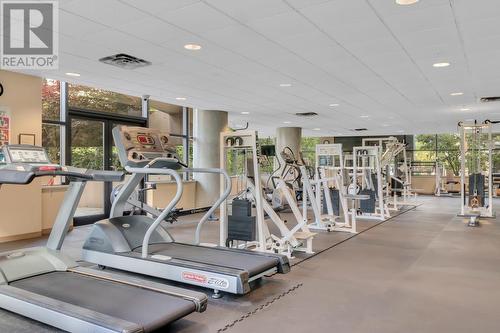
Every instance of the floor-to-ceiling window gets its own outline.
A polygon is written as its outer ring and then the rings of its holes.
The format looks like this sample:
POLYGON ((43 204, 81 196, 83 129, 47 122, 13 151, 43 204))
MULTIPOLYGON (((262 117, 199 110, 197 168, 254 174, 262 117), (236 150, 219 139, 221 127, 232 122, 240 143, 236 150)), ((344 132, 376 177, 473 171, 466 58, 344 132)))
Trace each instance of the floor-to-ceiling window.
POLYGON ((302 156, 306 164, 310 166, 314 167, 316 162, 316 145, 321 143, 320 142, 320 138, 318 137, 302 137, 301 142, 301 148, 302 156))
MULTIPOLYGON (((147 118, 142 115, 142 101, 140 97, 129 96, 110 91, 45 79, 42 88, 43 122, 42 141, 53 162, 71 165, 77 167, 92 169, 111 170, 120 168, 111 133, 112 128, 118 124, 125 124, 143 126, 147 125, 147 118)), ((107 215, 111 205, 110 194, 114 184, 109 183, 89 182, 83 195, 75 217, 75 224, 81 224, 90 223, 107 215)))
POLYGON ((413 153, 413 161, 433 163, 440 161, 450 176, 458 176, 460 172, 460 139, 458 134, 451 133, 449 134, 425 134, 415 135, 413 153))
POLYGON ((60 163, 62 154, 61 149, 61 132, 64 132, 64 127, 65 125, 64 118, 61 112, 61 85, 60 81, 48 79, 44 79, 42 86, 42 145, 46 148, 50 158, 53 163, 60 163))
MULTIPOLYGON (((73 166, 90 169, 111 170, 121 169, 112 137, 112 129, 116 126, 121 124, 137 126, 147 126, 147 114, 143 116, 142 111, 142 101, 140 97, 126 95, 110 91, 80 85, 68 84, 67 89, 67 142, 66 159, 67 163, 73 166)), ((77 223, 82 224, 91 223, 108 215, 111 207, 111 194, 113 187, 118 184, 96 182, 92 182, 87 184, 79 209, 77 223)))

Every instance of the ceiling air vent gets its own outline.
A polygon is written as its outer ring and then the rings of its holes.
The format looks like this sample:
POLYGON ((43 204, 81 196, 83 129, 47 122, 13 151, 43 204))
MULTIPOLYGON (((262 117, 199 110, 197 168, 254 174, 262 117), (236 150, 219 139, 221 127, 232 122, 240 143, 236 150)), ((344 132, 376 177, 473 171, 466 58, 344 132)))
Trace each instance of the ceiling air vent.
POLYGON ((500 101, 500 97, 483 97, 479 99, 481 100, 479 101, 484 102, 493 102, 500 101))
POLYGON ((367 131, 367 128, 356 128, 354 129, 351 130, 357 132, 367 131))
POLYGON ((122 53, 110 56, 99 59, 99 61, 108 64, 121 68, 126 69, 133 69, 147 66, 151 65, 151 62, 129 55, 122 53))
POLYGON ((304 112, 300 113, 296 113, 295 115, 297 116, 304 117, 313 117, 319 115, 315 112, 304 112))

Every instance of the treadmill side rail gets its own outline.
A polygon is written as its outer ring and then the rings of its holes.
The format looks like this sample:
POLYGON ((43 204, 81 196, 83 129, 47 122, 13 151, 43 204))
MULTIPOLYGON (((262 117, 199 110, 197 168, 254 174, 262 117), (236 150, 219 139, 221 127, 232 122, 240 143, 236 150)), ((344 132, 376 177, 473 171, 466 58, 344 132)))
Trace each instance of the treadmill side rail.
POLYGON ((263 256, 275 259, 278 261, 277 269, 277 273, 284 274, 289 273, 291 269, 290 268, 289 258, 285 255, 281 254, 266 252, 255 251, 224 247, 217 246, 216 248, 220 250, 236 252, 240 253, 244 250, 244 253, 248 255, 263 256))
POLYGON ((197 267, 196 263, 176 259, 166 264, 165 262, 142 258, 139 253, 130 253, 122 255, 118 254, 112 254, 88 250, 83 250, 83 256, 84 260, 108 267, 146 275, 164 279, 171 280, 221 291, 238 294, 244 294, 250 291, 249 279, 248 272, 226 268, 223 274, 212 272, 214 269, 208 265, 203 265, 204 267, 197 267))

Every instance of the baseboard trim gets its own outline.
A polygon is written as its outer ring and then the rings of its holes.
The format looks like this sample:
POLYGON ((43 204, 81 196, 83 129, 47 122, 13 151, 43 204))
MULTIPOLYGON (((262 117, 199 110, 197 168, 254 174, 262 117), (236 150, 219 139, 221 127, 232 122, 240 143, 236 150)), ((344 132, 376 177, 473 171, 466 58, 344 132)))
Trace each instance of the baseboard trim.
POLYGON ((16 241, 29 239, 41 237, 42 236, 42 232, 35 232, 31 233, 28 233, 10 236, 2 237, 0 237, 0 243, 2 243, 16 241))
MULTIPOLYGON (((42 235, 49 235, 51 233, 52 229, 53 228, 44 228, 46 229, 42 229, 42 235)), ((71 224, 68 230, 68 232, 73 230, 74 226, 73 228, 73 224, 72 226, 71 224)))

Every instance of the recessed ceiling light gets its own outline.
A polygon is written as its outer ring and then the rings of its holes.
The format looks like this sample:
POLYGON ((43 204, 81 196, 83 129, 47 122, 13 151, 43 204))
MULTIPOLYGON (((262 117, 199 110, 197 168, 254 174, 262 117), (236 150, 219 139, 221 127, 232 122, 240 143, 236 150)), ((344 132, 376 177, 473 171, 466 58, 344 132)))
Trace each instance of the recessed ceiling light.
POLYGON ((453 92, 455 93, 450 93, 451 96, 460 96, 464 94, 463 92, 453 92))
POLYGON ((247 115, 251 113, 250 112, 244 111, 240 113, 243 115, 247 115))
POLYGON ((360 118, 369 118, 369 116, 367 115, 361 115, 360 118))
POLYGON ((191 50, 196 51, 201 49, 202 47, 200 45, 196 44, 188 44, 184 45, 184 48, 188 50, 191 50))
POLYGON ((460 111, 469 111, 472 109, 468 108, 464 107, 465 108, 461 108, 460 111))
POLYGON ((382 127, 388 127, 391 125, 387 124, 382 124, 382 127))
POLYGON ((448 62, 438 62, 440 63, 435 63, 434 62, 433 67, 437 68, 441 68, 450 66, 450 63, 448 62))
POLYGON ((67 72, 66 74, 65 72, 65 75, 74 77, 78 77, 82 76, 78 73, 71 72, 67 72))
POLYGON ((312 130, 316 131, 320 131, 322 129, 318 128, 313 128, 312 130))
POLYGON ((337 103, 333 103, 328 105, 331 107, 335 107, 340 105, 337 103))
POLYGON ((177 97, 175 99, 180 101, 184 101, 187 99, 184 97, 177 97))
POLYGON ((406 131, 402 130, 398 130, 398 133, 404 133, 406 131))
POLYGON ((281 87, 290 87, 293 85, 290 83, 282 83, 278 85, 281 87))
POLYGON ((416 3, 420 0, 396 0, 396 3, 400 5, 411 5, 416 3))
POLYGON ((285 121, 282 123, 286 124, 290 124, 293 122, 289 121, 285 121))

